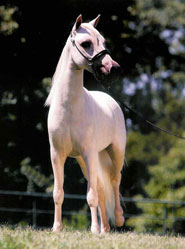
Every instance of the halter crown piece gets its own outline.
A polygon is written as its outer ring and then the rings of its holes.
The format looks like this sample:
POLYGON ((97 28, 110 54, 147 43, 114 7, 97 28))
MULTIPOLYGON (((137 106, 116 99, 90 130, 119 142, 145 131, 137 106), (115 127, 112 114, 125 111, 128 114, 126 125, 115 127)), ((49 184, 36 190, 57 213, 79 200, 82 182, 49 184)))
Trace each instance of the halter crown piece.
POLYGON ((71 37, 71 41, 73 45, 74 46, 75 46, 79 53, 85 58, 88 63, 89 66, 93 66, 94 62, 100 58, 102 56, 106 54, 109 54, 110 56, 110 52, 106 49, 101 51, 94 56, 95 57, 90 58, 84 55, 80 49, 78 47, 75 42, 75 40, 72 34, 72 31, 70 35, 71 37))

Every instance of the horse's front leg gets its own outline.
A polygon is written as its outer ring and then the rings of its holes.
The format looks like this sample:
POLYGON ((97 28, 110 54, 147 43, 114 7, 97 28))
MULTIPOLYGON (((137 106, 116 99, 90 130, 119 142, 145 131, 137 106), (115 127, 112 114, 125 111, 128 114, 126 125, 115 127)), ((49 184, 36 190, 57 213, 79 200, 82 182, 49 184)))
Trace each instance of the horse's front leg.
POLYGON ((94 153, 90 152, 92 153, 87 153, 87 154, 83 156, 83 158, 85 162, 87 173, 88 182, 87 195, 87 201, 91 211, 91 231, 94 233, 99 233, 99 228, 97 216, 98 199, 97 184, 97 169, 99 161, 97 153, 94 153))
POLYGON ((50 151, 51 155, 51 159, 54 176, 54 185, 53 196, 55 207, 54 219, 53 230, 55 232, 61 230, 62 226, 62 210, 61 210, 64 197, 63 185, 64 181, 64 165, 66 158, 66 156, 62 156, 62 153, 61 153, 53 148, 51 148, 50 151))
POLYGON ((97 215, 98 215, 97 212, 97 207, 90 207, 91 215, 91 232, 94 234, 98 234, 100 232, 100 228, 99 227, 97 215))

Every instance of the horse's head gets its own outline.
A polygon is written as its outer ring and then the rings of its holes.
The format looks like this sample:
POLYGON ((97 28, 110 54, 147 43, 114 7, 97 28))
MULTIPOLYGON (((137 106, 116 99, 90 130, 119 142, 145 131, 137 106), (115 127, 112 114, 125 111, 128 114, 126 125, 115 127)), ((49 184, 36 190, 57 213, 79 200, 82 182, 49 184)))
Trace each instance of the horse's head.
POLYGON ((71 34, 72 50, 71 55, 72 53, 72 58, 75 64, 78 69, 85 69, 93 73, 98 80, 112 81, 118 75, 120 71, 120 67, 118 63, 112 59, 109 52, 106 48, 105 41, 104 37, 97 31, 96 26, 99 20, 100 16, 99 14, 95 19, 88 23, 82 23, 82 16, 80 15, 77 19, 73 27, 71 34))

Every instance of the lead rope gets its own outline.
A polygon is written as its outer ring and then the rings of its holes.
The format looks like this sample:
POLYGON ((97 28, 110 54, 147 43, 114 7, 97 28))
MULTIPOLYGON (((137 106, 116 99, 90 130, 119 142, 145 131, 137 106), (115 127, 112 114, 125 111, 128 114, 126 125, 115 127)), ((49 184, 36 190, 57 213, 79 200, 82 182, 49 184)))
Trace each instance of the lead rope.
POLYGON ((120 97, 118 96, 115 97, 115 95, 111 89, 112 88, 107 88, 102 84, 101 84, 103 87, 105 91, 106 92, 112 95, 112 97, 113 97, 121 103, 121 105, 131 112, 133 113, 146 123, 156 129, 163 132, 168 134, 169 135, 182 139, 185 139, 185 137, 174 133, 168 130, 166 130, 160 127, 148 120, 135 110, 128 105, 124 103, 120 97))

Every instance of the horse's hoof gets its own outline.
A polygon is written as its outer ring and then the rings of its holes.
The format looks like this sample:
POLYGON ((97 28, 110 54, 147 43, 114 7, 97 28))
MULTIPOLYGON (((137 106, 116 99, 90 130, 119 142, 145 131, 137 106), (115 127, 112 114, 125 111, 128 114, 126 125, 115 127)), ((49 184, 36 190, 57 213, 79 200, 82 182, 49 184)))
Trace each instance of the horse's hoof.
POLYGON ((123 215, 120 215, 116 217, 116 226, 118 227, 122 227, 124 225, 125 219, 123 215))
POLYGON ((123 225, 125 221, 123 214, 123 210, 120 206, 119 208, 116 208, 114 214, 115 212, 115 223, 117 227, 119 227, 123 226, 123 225))
POLYGON ((109 232, 110 230, 110 226, 108 225, 109 226, 105 226, 101 227, 101 234, 104 234, 109 232))
POLYGON ((91 226, 91 232, 94 234, 99 234, 100 232, 99 226, 93 225, 95 226, 91 226))
POLYGON ((59 224, 55 225, 54 223, 52 230, 54 232, 60 232, 62 229, 62 224, 59 224))

